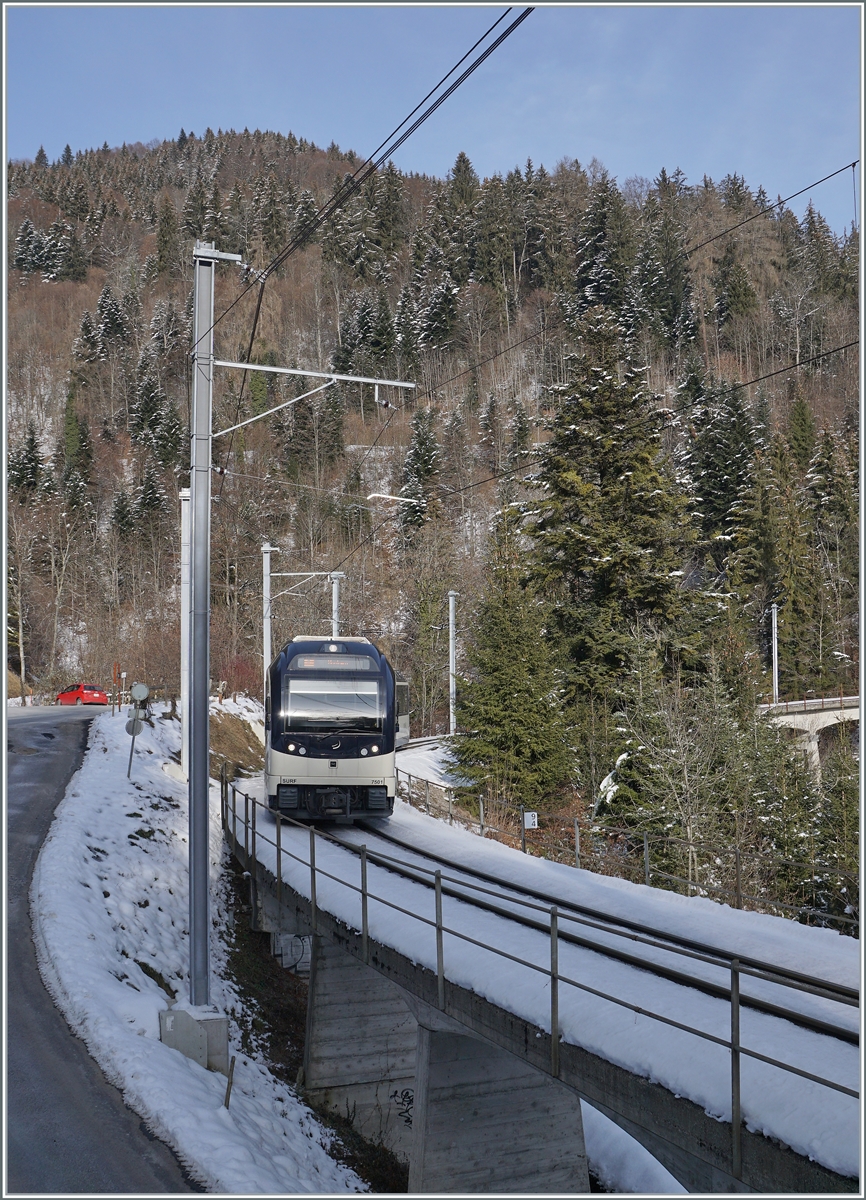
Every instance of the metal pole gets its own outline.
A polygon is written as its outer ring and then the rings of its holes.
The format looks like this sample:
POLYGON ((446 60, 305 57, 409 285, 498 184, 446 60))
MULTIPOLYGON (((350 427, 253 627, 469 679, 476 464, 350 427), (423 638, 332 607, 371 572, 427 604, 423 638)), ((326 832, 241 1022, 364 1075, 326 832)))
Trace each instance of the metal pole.
POLYGON ((650 886, 650 860, 649 851, 648 836, 645 832, 643 836, 644 856, 645 882, 645 886, 650 886))
POLYGON ((484 804, 483 799, 479 799, 480 823, 480 835, 483 839, 484 835, 484 804))
POLYGON ((250 821, 249 804, 249 795, 244 792, 244 866, 248 871, 249 865, 250 853, 249 840, 250 821))
POLYGON ((345 574, 341 572, 334 572, 330 574, 332 586, 332 638, 335 639, 339 637, 340 631, 340 580, 345 579, 345 574))
POLYGON ((580 869, 580 838, 579 823, 577 817, 574 820, 574 831, 575 851, 576 867, 580 869))
POLYGON ((771 606, 772 632, 772 669, 773 705, 778 704, 779 700, 778 671, 778 605, 774 602, 771 606))
POLYGON ((449 610, 449 733, 453 735, 456 730, 456 651, 455 628, 455 602, 459 593, 452 590, 448 592, 449 610))
POLYGON ((316 884, 315 836, 315 829, 311 824, 310 829, 310 850, 309 854, 310 874, 311 900, 311 930, 314 935, 317 930, 317 907, 316 884))
POLYGON ((369 962, 368 931, 368 895, 367 872, 367 849, 366 844, 362 844, 360 851, 361 883, 362 933, 362 958, 365 963, 369 962))
POLYGON ((524 806, 520 804, 521 844, 522 853, 526 854, 525 824, 524 806))
POLYGON ((740 1081, 739 960, 735 958, 731 960, 731 1081, 732 1103, 732 1175, 737 1179, 741 1178, 742 1171, 741 1148, 741 1110, 740 1081))
POLYGON ((272 659, 271 624, 271 553, 272 547, 268 541, 262 546, 263 566, 263 699, 267 704, 267 682, 268 670, 272 659))
POLYGON ((277 900, 278 908, 281 908, 282 870, 281 830, 282 820, 278 810, 275 815, 276 817, 276 855, 277 877, 277 900))
POLYGON ((442 901, 441 870, 436 870, 435 875, 435 911, 436 933, 437 969, 437 996, 439 1009, 444 1010, 445 1003, 444 990, 444 959, 443 936, 442 901))
POLYGON ((559 1024, 558 1001, 558 914, 556 906, 550 909, 550 964, 551 986, 551 1072, 554 1077, 559 1077, 559 1024))
POLYGON ((191 609, 189 787, 190 941, 190 998, 192 1005, 209 1005, 209 844, 208 821, 209 787, 209 672, 211 439, 212 432, 213 332, 214 273, 217 259, 240 261, 240 256, 217 252, 211 243, 196 243, 193 253, 194 269, 190 499, 191 519, 191 609))
POLYGON ((208 710, 209 656, 209 597, 212 367, 213 355, 212 327, 215 261, 197 253, 202 246, 197 241, 194 253, 194 306, 191 459, 191 619, 189 787, 190 931, 190 998, 193 1005, 209 1004, 208 824, 209 748, 208 710))
POLYGON ((735 847, 736 902, 736 909, 742 909, 741 871, 741 856, 739 847, 735 847))
POLYGON ((191 614, 190 545, 190 489, 186 488, 179 491, 181 509, 181 575, 180 579, 181 599, 180 644, 181 656, 180 679, 181 747, 181 768, 185 777, 189 780, 190 706, 190 618, 191 614))

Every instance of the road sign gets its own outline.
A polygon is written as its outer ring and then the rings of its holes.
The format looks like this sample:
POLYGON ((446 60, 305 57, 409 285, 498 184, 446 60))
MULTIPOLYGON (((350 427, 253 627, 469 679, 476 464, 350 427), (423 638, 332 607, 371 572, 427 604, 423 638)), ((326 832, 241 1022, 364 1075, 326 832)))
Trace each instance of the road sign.
POLYGON ((537 818, 538 814, 534 811, 524 811, 523 815, 524 819, 524 829, 536 829, 538 826, 537 818))
POLYGON ((125 726, 126 732, 134 737, 141 733, 143 726, 142 721, 136 717, 128 721, 125 726))
POLYGON ((149 693, 149 688, 146 684, 137 682, 132 685, 130 694, 133 700, 138 702, 147 700, 149 693))

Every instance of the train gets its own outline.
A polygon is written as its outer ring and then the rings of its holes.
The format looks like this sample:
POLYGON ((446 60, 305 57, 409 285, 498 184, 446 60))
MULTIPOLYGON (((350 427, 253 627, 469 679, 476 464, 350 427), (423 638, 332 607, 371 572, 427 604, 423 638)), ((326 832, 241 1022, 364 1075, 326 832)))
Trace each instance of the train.
POLYGON ((284 645, 268 669, 265 692, 265 789, 272 812, 303 822, 325 821, 349 824, 360 818, 387 817, 393 813, 396 790, 395 752, 409 741, 409 684, 395 672, 383 653, 366 637, 339 637, 326 639, 313 635, 298 635, 284 645))

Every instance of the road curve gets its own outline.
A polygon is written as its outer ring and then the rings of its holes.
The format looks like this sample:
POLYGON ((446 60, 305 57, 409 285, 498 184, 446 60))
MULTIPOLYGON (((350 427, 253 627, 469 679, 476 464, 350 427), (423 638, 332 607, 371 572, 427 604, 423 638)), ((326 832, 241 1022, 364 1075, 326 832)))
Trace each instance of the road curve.
POLYGON ((151 1135, 140 1118, 125 1106, 120 1092, 108 1082, 82 1042, 71 1031, 43 985, 38 969, 32 937, 28 898, 35 862, 56 808, 83 756, 93 711, 79 708, 39 707, 7 710, 7 930, 6 1193, 170 1194, 204 1190, 188 1180, 172 1150, 151 1135))

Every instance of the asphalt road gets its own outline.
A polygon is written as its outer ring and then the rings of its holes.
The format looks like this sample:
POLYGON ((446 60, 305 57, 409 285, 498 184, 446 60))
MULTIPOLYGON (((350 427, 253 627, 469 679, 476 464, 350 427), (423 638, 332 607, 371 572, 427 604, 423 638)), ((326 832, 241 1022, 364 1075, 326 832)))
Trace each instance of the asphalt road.
POLYGON ((6 1126, 7 1186, 5 1193, 84 1194, 116 1193, 167 1194, 202 1190, 188 1180, 172 1151, 149 1133, 140 1118, 125 1106, 120 1092, 108 1082, 82 1042, 72 1033, 41 981, 32 940, 28 896, 35 862, 57 806, 85 751, 92 709, 68 707, 7 709, 7 851, 6 874, 7 934, 7 997, 6 1126))

